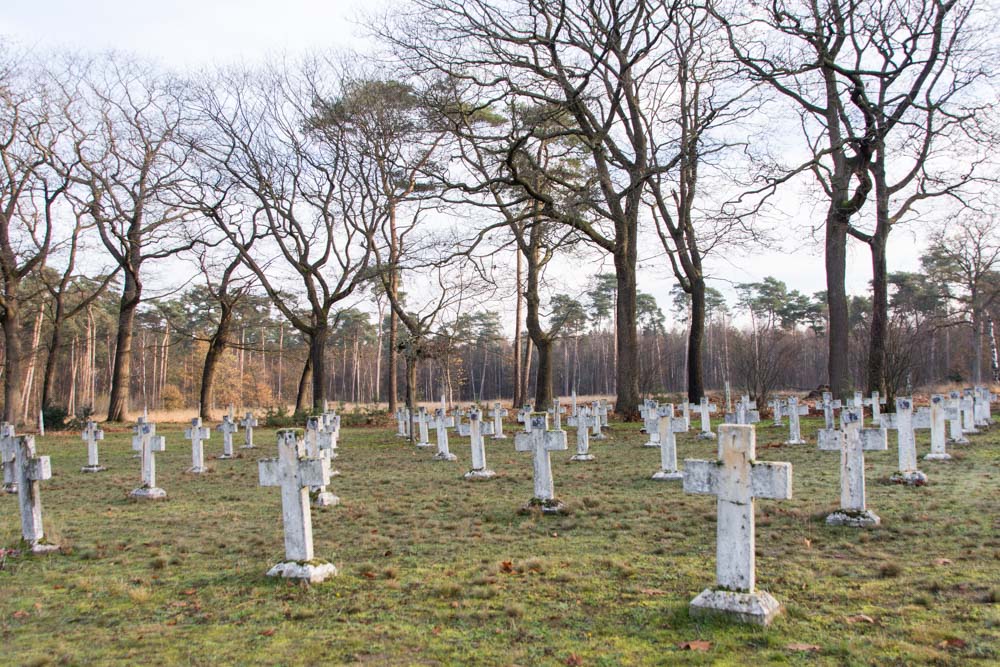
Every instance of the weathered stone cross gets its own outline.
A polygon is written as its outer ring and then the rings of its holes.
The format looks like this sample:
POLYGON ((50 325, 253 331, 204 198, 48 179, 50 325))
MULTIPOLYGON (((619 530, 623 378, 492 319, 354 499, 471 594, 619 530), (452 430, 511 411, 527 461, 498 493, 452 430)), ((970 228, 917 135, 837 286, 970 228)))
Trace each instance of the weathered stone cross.
POLYGON ((204 461, 204 450, 203 441, 210 438, 211 430, 207 427, 203 427, 201 417, 196 417, 191 420, 191 426, 185 429, 184 438, 190 440, 192 445, 192 467, 187 470, 188 473, 201 474, 208 471, 204 461))
POLYGON ((897 438, 899 470, 890 477, 891 481, 910 485, 922 485, 927 483, 927 475, 917 469, 917 462, 912 403, 911 398, 897 398, 895 402, 896 413, 881 415, 883 428, 897 430, 897 438))
POLYGON ((589 408, 583 406, 577 410, 577 414, 569 417, 567 421, 569 425, 576 427, 576 438, 577 449, 575 455, 571 457, 570 461, 592 461, 596 457, 589 453, 589 436, 590 430, 599 420, 596 415, 592 414, 589 408))
POLYGON ((434 422, 437 436, 437 451, 433 457, 435 460, 444 461, 453 461, 457 460, 457 456, 450 452, 447 429, 454 425, 454 418, 446 415, 445 410, 439 407, 435 412, 434 422))
POLYGON ((407 438, 409 437, 409 412, 405 407, 401 407, 396 410, 395 416, 397 421, 397 436, 407 438))
POLYGON ((708 397, 701 397, 699 406, 701 417, 701 431, 696 438, 701 439, 714 439, 716 434, 711 431, 711 419, 710 415, 717 412, 717 406, 709 402, 708 397))
POLYGON ((660 481, 674 481, 683 479, 684 473, 677 470, 676 438, 675 434, 688 431, 688 425, 683 417, 679 418, 673 416, 673 405, 668 404, 657 407, 657 423, 658 439, 661 455, 661 467, 651 478, 660 481))
MULTIPOLYGON (((317 416, 307 417, 305 439, 303 444, 307 458, 315 459, 323 459, 328 462, 327 471, 328 478, 333 474, 330 469, 331 451, 330 434, 321 428, 322 417, 317 416)), ((339 505, 340 498, 328 490, 325 484, 310 487, 310 496, 313 507, 321 508, 339 505)))
POLYGON ((971 387, 963 390, 962 402, 963 424, 962 429, 964 433, 971 434, 977 434, 981 432, 976 428, 975 411, 975 402, 974 391, 971 387))
MULTIPOLYGON (((644 427, 642 430, 647 434, 647 440, 643 446, 648 447, 659 447, 658 414, 658 406, 656 402, 648 399, 646 399, 640 409, 640 414, 643 419, 644 427)), ((669 408, 673 409, 672 404, 669 408)))
POLYGON ((106 470, 107 469, 99 464, 98 442, 104 440, 104 433, 93 420, 88 420, 85 427, 81 435, 82 440, 87 443, 88 459, 87 465, 81 468, 81 471, 87 473, 94 473, 106 470))
POLYGON ((789 439, 783 444, 792 445, 806 444, 801 436, 800 421, 800 416, 808 415, 809 409, 807 405, 799 405, 798 398, 793 396, 788 398, 784 410, 789 418, 789 439))
POLYGON ((243 449, 253 449, 255 446, 253 440, 253 434, 254 430, 258 425, 258 420, 253 416, 252 412, 247 412, 243 420, 240 421, 240 426, 244 427, 244 435, 245 433, 243 449))
POLYGON ((843 408, 840 399, 834 400, 831 392, 823 392, 821 405, 823 410, 825 423, 825 429, 830 430, 835 430, 834 416, 834 410, 843 408))
POLYGON ((885 397, 881 397, 878 391, 873 391, 870 398, 864 399, 864 405, 871 407, 872 417, 872 422, 876 428, 880 428, 881 422, 881 406, 886 404, 886 400, 885 397))
POLYGON ((129 497, 144 500, 158 500, 166 498, 166 492, 156 486, 155 453, 165 451, 165 437, 155 435, 156 423, 148 422, 144 418, 140 418, 135 428, 136 434, 132 439, 132 449, 139 452, 141 463, 142 486, 130 492, 129 497))
POLYGON ((473 407, 469 412, 468 416, 469 420, 466 429, 470 438, 472 469, 464 475, 464 479, 488 479, 494 477, 497 473, 487 468, 483 435, 491 432, 491 424, 482 422, 482 413, 477 407, 473 407))
POLYGON ((553 417, 554 426, 554 430, 561 430, 561 415, 566 413, 566 408, 560 405, 560 399, 558 396, 554 398, 552 407, 546 412, 553 417))
POLYGON ((768 407, 770 407, 772 411, 772 426, 778 427, 782 426, 782 418, 784 410, 785 401, 779 398, 775 398, 768 402, 768 407))
POLYGON ((17 448, 16 436, 14 425, 4 422, 0 424, 0 463, 2 463, 3 477, 3 491, 9 494, 15 494, 18 492, 17 487, 17 475, 15 467, 15 463, 17 448))
POLYGON ((962 426, 962 397, 960 391, 951 391, 949 394, 949 409, 948 413, 949 421, 949 430, 950 440, 952 444, 968 444, 969 440, 964 437, 962 426))
POLYGON ((228 414, 223 417, 222 423, 216 428, 222 433, 223 439, 223 454, 218 457, 220 459, 231 459, 235 457, 233 449, 233 434, 238 432, 238 425, 234 422, 232 415, 228 414))
POLYGON ((416 420, 417 426, 418 424, 419 439, 415 446, 424 448, 433 446, 429 442, 429 428, 430 416, 425 407, 421 406, 418 410, 416 420))
POLYGON ((526 423, 529 430, 515 435, 515 447, 517 451, 532 452, 533 459, 534 496, 525 508, 539 507, 543 513, 560 513, 565 506, 555 497, 550 455, 550 451, 562 451, 567 449, 567 436, 564 430, 548 430, 547 413, 531 413, 526 423))
POLYGON ((501 439, 507 439, 503 432, 503 417, 508 416, 508 412, 499 402, 495 402, 492 410, 489 414, 493 421, 493 433, 492 437, 494 440, 501 439))
POLYGON ((40 482, 51 478, 51 468, 49 456, 37 456, 33 434, 16 438, 16 449, 15 464, 17 472, 17 481, 23 539, 29 545, 32 552, 37 554, 46 553, 58 550, 58 546, 47 542, 44 537, 40 496, 40 482))
POLYGON ((303 445, 292 431, 283 431, 278 434, 278 458, 259 460, 259 482, 261 486, 277 486, 281 488, 282 518, 284 533, 285 561, 274 566, 267 572, 267 576, 279 576, 317 583, 337 573, 336 568, 330 563, 314 557, 309 489, 324 487, 330 482, 329 461, 323 457, 306 458, 303 445))
POLYGON ((952 458, 946 451, 946 422, 952 410, 947 404, 947 399, 942 395, 935 394, 931 396, 931 402, 928 414, 931 433, 931 451, 923 459, 928 460, 948 460, 952 458))
POLYGON ((704 591, 691 602, 690 614, 723 613, 745 622, 767 625, 780 612, 780 603, 768 593, 755 590, 755 498, 790 499, 792 495, 792 465, 784 462, 761 462, 756 460, 754 426, 734 424, 720 425, 718 441, 719 461, 686 460, 683 486, 686 493, 713 494, 717 495, 717 586, 704 591))
MULTIPOLYGON (((882 437, 863 437, 863 407, 859 406, 842 410, 840 417, 841 421, 841 429, 836 447, 832 447, 827 443, 820 443, 820 449, 839 450, 841 455, 841 491, 840 508, 826 517, 827 525, 862 527, 874 526, 880 524, 880 518, 866 507, 864 450, 886 451, 887 447, 886 439, 882 437)), ((881 429, 875 429, 876 433, 882 433, 881 429)))
MULTIPOLYGON (((601 403, 598 401, 592 402, 591 411, 595 419, 593 422, 593 429, 590 435, 591 438, 599 440, 606 439, 607 436, 602 432, 603 419, 601 416, 601 403)), ((605 407, 604 412, 606 419, 606 409, 605 407)))

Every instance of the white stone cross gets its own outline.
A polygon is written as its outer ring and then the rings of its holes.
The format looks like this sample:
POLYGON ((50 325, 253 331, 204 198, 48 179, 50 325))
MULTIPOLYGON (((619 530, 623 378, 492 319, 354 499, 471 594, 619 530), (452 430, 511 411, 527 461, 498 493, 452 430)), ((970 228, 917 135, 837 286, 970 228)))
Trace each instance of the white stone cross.
POLYGON ((674 481, 683 479, 684 473, 677 470, 676 433, 687 432, 688 426, 683 417, 679 418, 673 416, 673 406, 668 404, 659 407, 657 414, 657 423, 658 439, 661 455, 661 467, 651 478, 658 481, 674 481))
POLYGON ((562 451, 567 449, 567 436, 564 430, 548 430, 547 413, 531 413, 527 423, 529 430, 515 435, 515 447, 517 451, 532 452, 533 458, 534 497, 525 508, 539 507, 543 513, 557 513, 563 510, 563 505, 555 496, 550 454, 551 451, 562 451))
POLYGON ((996 397, 986 387, 976 386, 974 389, 974 419, 976 427, 989 427, 992 422, 990 411, 990 403, 996 401, 996 397))
POLYGON ((593 429, 590 435, 590 438, 601 440, 606 439, 607 436, 602 432, 603 421, 600 414, 601 408, 600 402, 596 401, 592 403, 591 412, 595 418, 593 422, 593 429))
POLYGON ((584 406, 578 409, 577 414, 569 417, 567 421, 568 425, 572 426, 576 428, 576 453, 571 457, 570 461, 592 461, 595 457, 589 451, 589 436, 590 430, 599 420, 596 416, 592 414, 589 408, 584 406))
POLYGON ((488 423, 483 423, 481 410, 473 406, 468 415, 469 420, 466 429, 470 438, 472 469, 464 475, 464 479, 488 479, 494 477, 497 473, 487 468, 484 441, 483 436, 490 433, 492 424, 488 423))
POLYGON ((488 415, 493 419, 493 432, 492 439, 506 439, 506 436, 503 432, 503 417, 508 416, 508 411, 497 401, 488 415))
POLYGON ((165 437, 156 435, 156 425, 140 417, 135 428, 136 432, 132 439, 132 449, 139 452, 141 460, 141 474, 142 486, 130 492, 129 497, 142 500, 158 500, 166 498, 166 492, 156 486, 155 453, 165 451, 165 437))
POLYGON ((749 425, 727 425, 719 427, 718 448, 719 461, 686 460, 683 486, 685 493, 715 494, 717 498, 717 586, 704 591, 691 602, 691 614, 718 613, 730 615, 744 622, 768 625, 780 610, 780 604, 768 593, 755 590, 755 498, 790 499, 792 495, 792 465, 784 462, 762 462, 756 460, 754 427, 749 425))
POLYGON ((40 496, 40 482, 51 478, 51 468, 49 456, 37 456, 33 434, 16 438, 16 449, 15 464, 17 472, 17 480, 23 540, 30 546, 32 553, 45 553, 58 550, 58 546, 47 543, 44 537, 40 496))
MULTIPOLYGON (((643 419, 644 427, 642 430, 647 434, 647 440, 643 446, 648 447, 659 447, 660 445, 658 426, 659 419, 658 412, 659 407, 655 401, 649 401, 648 399, 640 409, 640 413, 643 419)), ((674 405, 670 405, 671 413, 674 405)))
POLYGON ((981 432, 976 428, 975 409, 975 404, 974 389, 967 388, 963 390, 962 402, 963 422, 963 432, 967 434, 977 434, 981 432))
POLYGON ((750 400, 748 396, 744 395, 735 405, 735 412, 725 416, 727 423, 741 425, 747 425, 759 423, 760 419, 760 415, 756 408, 756 402, 750 400))
POLYGON ((949 394, 949 407, 948 411, 949 425, 949 434, 951 444, 968 444, 969 440, 964 437, 962 426, 962 397, 960 391, 951 391, 949 394))
POLYGON ((701 397, 699 408, 701 416, 701 432, 697 435, 698 439, 714 439, 715 435, 711 429, 711 414, 717 412, 717 406, 709 402, 708 397, 701 397))
POLYGON ((203 474, 209 470, 205 465, 203 441, 210 438, 211 430, 207 427, 203 427, 201 417, 196 417, 191 420, 191 426, 185 429, 184 438, 191 441, 192 449, 192 467, 187 470, 188 473, 197 474, 203 474))
POLYGON ((248 411, 245 415, 244 419, 238 424, 244 428, 244 442, 243 449, 251 449, 255 448, 253 437, 254 430, 258 425, 258 421, 251 412, 248 411))
MULTIPOLYGON (((691 417, 691 411, 692 407, 698 407, 692 405, 688 400, 684 399, 681 405, 681 416, 686 426, 686 430, 690 429, 691 417)), ((660 429, 657 427, 657 431, 660 429)))
MULTIPOLYGON (((837 446, 833 447, 820 445, 820 449, 835 450, 840 452, 841 489, 840 500, 840 508, 826 517, 827 525, 859 527, 868 527, 880 524, 880 518, 866 507, 865 473, 864 450, 886 451, 887 447, 886 438, 862 437, 864 408, 860 405, 843 410, 840 415, 841 425, 837 446)), ((876 433, 882 433, 881 429, 875 429, 876 433)))
POLYGON ((429 424, 431 418, 425 407, 421 406, 418 410, 416 421, 418 427, 419 439, 415 446, 422 448, 430 447, 432 446, 429 440, 429 424))
POLYGON ((835 418, 834 410, 843 408, 840 400, 834 400, 832 392, 823 392, 821 405, 823 410, 825 423, 825 429, 830 430, 835 430, 834 416, 835 418))
MULTIPOLYGON (((330 462, 332 458, 331 453, 331 440, 330 433, 322 429, 322 417, 318 416, 307 417, 305 435, 303 444, 306 456, 311 459, 323 459, 328 462, 327 471, 329 477, 333 475, 330 462)), ((325 484, 310 487, 310 498, 313 507, 321 508, 339 505, 340 498, 327 489, 325 484)))
POLYGON ((328 458, 333 459, 338 458, 338 450, 341 421, 341 416, 331 412, 323 414, 320 420, 320 432, 326 447, 328 458))
POLYGON ((457 460, 457 456, 450 452, 447 429, 454 424, 453 417, 446 416, 444 409, 438 408, 435 412, 434 424, 436 429, 437 439, 437 451, 433 458, 442 461, 453 461, 457 460))
POLYGON ((106 470, 107 469, 99 464, 98 442, 104 440, 104 432, 94 421, 88 419, 85 427, 81 435, 82 440, 87 443, 88 459, 87 465, 81 468, 81 471, 87 473, 94 473, 106 470))
POLYGON ((878 391, 873 391, 870 398, 864 399, 864 405, 871 407, 872 417, 872 423, 878 428, 880 428, 881 422, 881 406, 886 405, 886 398, 881 396, 878 391))
POLYGON ((859 391, 855 391, 852 398, 848 399, 846 407, 861 409, 863 413, 863 407, 865 406, 866 402, 864 398, 863 392, 859 391))
POLYGON ((518 411, 516 417, 516 421, 524 426, 524 430, 528 431, 528 423, 529 417, 533 410, 533 406, 529 404, 524 404, 518 411))
POLYGON ((15 466, 15 462, 17 449, 17 443, 14 425, 3 421, 0 425, 0 463, 2 463, 3 481, 3 491, 9 494, 14 494, 18 493, 17 486, 17 475, 15 466))
POLYGON ((600 417, 601 423, 601 427, 606 428, 608 427, 609 405, 606 399, 600 399, 598 402, 598 407, 596 414, 600 417))
POLYGON ((396 412, 395 415, 397 422, 397 436, 405 438, 409 436, 408 429, 409 431, 409 417, 408 410, 404 407, 399 407, 396 412))
POLYGON ((896 409, 895 413, 881 415, 883 428, 897 430, 897 439, 899 470, 890 477, 892 481, 909 485, 922 485, 927 483, 927 476, 921 471, 917 469, 917 463, 912 400, 908 398, 897 398, 895 402, 896 409))
POLYGON ((282 519, 284 533, 285 561, 277 564, 268 571, 267 575, 298 579, 317 584, 337 572, 333 564, 314 558, 311 513, 309 502, 309 489, 324 487, 330 482, 329 461, 323 457, 306 457, 303 445, 292 431, 280 431, 278 435, 278 458, 258 461, 260 486, 277 486, 281 488, 282 519))
POLYGON ((552 407, 546 412, 553 417, 554 430, 561 430, 561 415, 566 413, 566 409, 560 405, 560 399, 558 396, 554 398, 552 407))
POLYGON ((809 414, 809 407, 806 405, 800 405, 797 397, 788 397, 784 410, 789 418, 789 439, 783 444, 790 445, 795 445, 806 444, 801 436, 800 421, 800 417, 809 414))
POLYGON ((782 426, 782 419, 785 403, 786 402, 779 398, 775 398, 768 402, 768 407, 772 408, 772 425, 776 427, 782 426))
POLYGON ((950 409, 947 405, 947 399, 942 395, 935 394, 931 396, 931 402, 929 412, 929 416, 931 435, 931 451, 923 458, 927 460, 948 460, 952 458, 946 451, 946 422, 950 409))
POLYGON ((569 416, 573 416, 573 417, 577 416, 578 412, 577 399, 577 395, 575 389, 571 393, 571 410, 569 416))
POLYGON ((238 426, 229 414, 223 416, 223 422, 216 428, 222 433, 223 439, 223 454, 218 457, 220 459, 230 459, 234 458, 233 443, 233 434, 238 432, 238 426))

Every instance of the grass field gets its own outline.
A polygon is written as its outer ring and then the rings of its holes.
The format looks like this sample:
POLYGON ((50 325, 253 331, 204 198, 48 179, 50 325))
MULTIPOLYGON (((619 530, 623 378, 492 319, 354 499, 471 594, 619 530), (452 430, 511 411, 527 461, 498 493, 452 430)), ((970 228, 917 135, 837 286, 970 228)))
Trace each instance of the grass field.
MULTIPOLYGON (((532 492, 530 455, 515 453, 512 440, 487 442, 487 459, 500 476, 492 481, 463 481, 470 460, 467 438, 451 437, 456 463, 431 461, 432 451, 412 449, 386 429, 343 429, 336 467, 343 473, 331 486, 343 504, 313 513, 316 554, 337 564, 341 575, 315 588, 265 578, 264 572, 283 556, 279 491, 258 487, 256 458, 275 455, 274 431, 257 430, 259 448, 234 461, 210 461, 213 471, 200 477, 185 474, 191 451, 178 426, 160 426, 168 451, 157 456, 158 484, 170 494, 166 502, 141 505, 125 497, 139 482, 139 461, 131 458, 128 429, 108 433, 100 451, 107 473, 80 474, 87 455, 78 434, 52 434, 39 441, 39 451, 52 457, 53 478, 42 485, 46 535, 65 546, 63 553, 44 557, 10 555, 0 565, 0 664, 61 664, 443 664, 466 665, 791 664, 828 665, 997 664, 1000 649, 1000 426, 955 450, 951 462, 921 462, 931 484, 922 488, 898 487, 884 481, 895 468, 896 448, 867 455, 869 507, 883 518, 882 527, 866 530, 826 527, 822 518, 839 503, 839 455, 810 446, 781 446, 787 429, 758 428, 758 459, 793 462, 794 500, 757 502, 757 583, 785 604, 785 612, 769 630, 689 618, 688 602, 714 581, 715 498, 683 494, 679 483, 653 482, 660 451, 642 446, 637 424, 613 424, 610 440, 592 443, 593 463, 566 463, 573 451, 553 454, 556 490, 571 511, 561 518, 518 513, 532 492)), ((20 532, 16 496, 0 496, 0 546, 17 547, 20 532)), ((692 434, 679 437, 679 458, 714 458, 714 443, 696 441, 692 434)), ((206 451, 221 454, 220 434, 214 432, 206 451)), ((919 453, 929 449, 926 431, 919 434, 919 453)), ((806 420, 803 434, 813 435, 818 422, 806 420)))

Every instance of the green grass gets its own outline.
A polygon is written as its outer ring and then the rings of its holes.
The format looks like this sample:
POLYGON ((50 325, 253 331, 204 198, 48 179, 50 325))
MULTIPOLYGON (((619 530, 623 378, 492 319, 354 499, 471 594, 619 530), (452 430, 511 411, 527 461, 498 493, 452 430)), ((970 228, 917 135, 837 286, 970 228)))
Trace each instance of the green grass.
MULTIPOLYGON (((512 440, 487 443, 487 459, 499 478, 471 483, 460 478, 469 466, 468 439, 451 438, 458 463, 432 462, 433 451, 411 449, 390 430, 344 429, 336 467, 344 473, 330 485, 343 504, 313 513, 316 555, 336 563, 341 575, 313 588, 263 576, 283 556, 279 490, 258 487, 256 458, 274 455, 274 431, 257 430, 258 449, 234 461, 210 460, 211 474, 186 476, 191 451, 178 426, 160 426, 169 450, 157 456, 158 484, 170 494, 165 503, 141 504, 126 499, 139 480, 139 461, 131 458, 128 430, 108 433, 100 454, 108 473, 81 474, 86 449, 77 434, 51 435, 39 441, 40 452, 52 456, 53 477, 41 489, 46 533, 66 550, 50 557, 9 557, 0 571, 0 661, 4 664, 492 664, 550 665, 709 664, 995 664, 1000 658, 1000 430, 974 437, 950 462, 921 462, 931 485, 912 489, 885 483, 896 462, 896 450, 868 454, 868 502, 884 523, 877 529, 828 528, 822 518, 839 503, 839 455, 809 446, 781 447, 786 429, 758 428, 758 459, 794 463, 794 500, 757 502, 757 583, 785 604, 785 613, 767 630, 688 617, 688 602, 714 581, 715 498, 683 494, 680 484, 650 481, 659 464, 659 450, 643 447, 637 425, 613 425, 610 440, 591 444, 596 462, 568 464, 573 449, 553 454, 556 491, 571 511, 560 518, 518 513, 532 492, 530 455, 515 453, 512 440), (685 651, 677 645, 695 639, 712 643, 708 651, 685 651), (815 645, 814 652, 790 650, 790 643, 815 645)), ((20 533, 16 497, 1 496, 0 546, 16 547, 20 533)), ((714 443, 696 441, 691 434, 679 438, 680 458, 714 458, 714 443)), ((222 453, 218 432, 207 444, 209 454, 222 453)), ((920 432, 919 452, 928 452, 926 432, 920 432)), ((818 422, 809 420, 802 429, 812 436, 818 422)))

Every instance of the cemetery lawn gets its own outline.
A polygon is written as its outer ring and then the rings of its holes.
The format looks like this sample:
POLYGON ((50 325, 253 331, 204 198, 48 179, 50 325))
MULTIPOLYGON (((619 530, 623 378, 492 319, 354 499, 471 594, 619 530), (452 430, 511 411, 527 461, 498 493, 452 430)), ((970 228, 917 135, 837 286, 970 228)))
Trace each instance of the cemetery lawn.
MULTIPOLYGON (((189 476, 190 448, 179 425, 159 425, 168 449, 157 457, 157 482, 169 495, 163 503, 137 503, 125 497, 139 483, 139 461, 131 457, 129 429, 108 430, 100 452, 107 473, 81 474, 87 451, 76 432, 38 439, 39 454, 51 455, 53 478, 41 484, 46 535, 65 546, 64 553, 42 557, 0 555, 0 662, 5 665, 176 664, 629 665, 633 664, 984 665, 1000 662, 1000 426, 954 449, 952 462, 920 462, 931 483, 920 489, 887 484, 896 462, 895 434, 888 452, 867 452, 868 505, 884 522, 875 529, 828 528, 822 519, 839 504, 839 454, 815 450, 815 418, 802 422, 808 446, 782 446, 788 429, 759 425, 757 459, 793 463, 793 501, 757 500, 757 581, 786 607, 768 630, 688 617, 690 599, 714 583, 716 498, 683 494, 680 482, 652 482, 660 450, 644 447, 638 424, 612 424, 610 440, 591 442, 594 463, 567 463, 575 448, 575 432, 569 431, 570 451, 552 453, 556 491, 571 512, 558 518, 518 512, 532 494, 531 455, 515 453, 512 439, 487 442, 487 460, 499 477, 490 481, 464 481, 470 458, 468 438, 450 437, 455 463, 431 461, 434 450, 415 450, 391 430, 343 428, 332 488, 342 505, 313 512, 316 555, 334 562, 341 574, 315 588, 267 578, 265 571, 284 556, 279 489, 258 487, 257 458, 276 455, 274 430, 257 429, 258 447, 229 462, 209 459, 210 474, 189 476)), ((0 495, 0 547, 17 548, 20 534, 16 495, 0 495)), ((678 437, 679 458, 715 458, 715 442, 698 442, 692 432, 678 437)), ((206 443, 207 456, 222 453, 219 432, 206 443)), ((919 455, 929 452, 928 431, 919 431, 919 455)))

